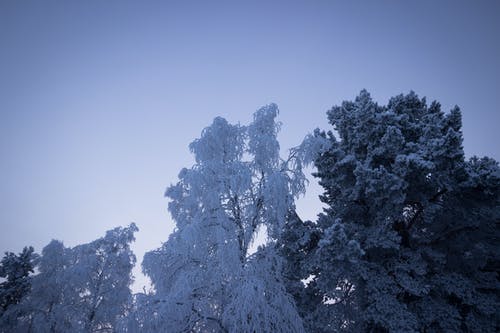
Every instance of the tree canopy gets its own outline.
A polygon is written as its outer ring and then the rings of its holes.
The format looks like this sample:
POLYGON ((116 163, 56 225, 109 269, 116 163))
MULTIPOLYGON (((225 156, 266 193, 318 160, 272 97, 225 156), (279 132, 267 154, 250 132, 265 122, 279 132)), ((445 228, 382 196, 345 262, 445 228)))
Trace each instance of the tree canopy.
POLYGON ((299 163, 292 157, 286 160, 280 159, 278 138, 279 124, 275 119, 278 114, 277 105, 271 104, 260 109, 255 113, 253 122, 248 126, 232 125, 222 118, 216 118, 211 126, 204 129, 200 138, 192 142, 189 147, 195 156, 196 163, 193 167, 180 171, 178 183, 167 188, 166 195, 170 199, 169 208, 177 227, 160 249, 147 253, 143 262, 143 270, 151 279, 155 290, 151 297, 157 299, 144 319, 143 329, 156 331, 168 328, 174 331, 233 332, 258 332, 262 331, 287 332, 299 332, 303 330, 300 317, 297 313, 292 299, 285 290, 281 276, 281 259, 276 253, 273 244, 279 238, 288 212, 293 209, 294 198, 304 190, 304 178, 299 163), (259 234, 259 230, 264 230, 267 241, 253 255, 248 250, 259 234))
POLYGON ((133 295, 130 289, 136 259, 130 247, 138 230, 135 224, 110 230, 100 239, 73 247, 65 247, 61 241, 53 240, 37 255, 30 246, 18 254, 7 252, 0 263, 0 332, 325 332, 498 332, 500 328, 500 228, 500 169, 497 161, 487 157, 466 158, 462 147, 461 112, 457 106, 445 114, 438 102, 429 103, 412 92, 391 98, 387 105, 378 105, 364 89, 353 101, 346 101, 326 112, 331 131, 316 130, 283 157, 280 153, 278 107, 271 103, 256 111, 250 125, 232 124, 219 116, 188 146, 196 161, 193 165, 180 171, 177 182, 167 187, 168 209, 177 227, 160 248, 147 252, 142 262, 143 273, 151 279, 152 289, 133 295), (326 207, 315 221, 303 221, 296 210, 295 199, 305 192, 307 182, 302 167, 312 163, 316 169, 313 174, 324 189, 320 199, 326 207))
MULTIPOLYGON (((291 264, 306 267, 298 279, 310 276, 312 280, 305 290, 316 297, 316 303, 304 312, 329 312, 336 320, 336 325, 330 328, 328 318, 320 326, 327 331, 374 332, 467 332, 472 331, 493 332, 498 330, 499 284, 499 170, 497 161, 487 158, 465 159, 462 146, 461 117, 458 106, 445 115, 437 102, 428 104, 413 92, 392 98, 385 107, 374 102, 368 92, 362 91, 354 101, 347 101, 329 110, 328 118, 336 134, 320 132, 315 134, 330 141, 330 148, 317 155, 315 175, 324 189, 321 199, 328 206, 315 225, 310 225, 304 232, 302 249, 307 255, 297 264, 297 256, 289 256, 291 264)), ((306 308, 311 305, 301 300, 306 308)))

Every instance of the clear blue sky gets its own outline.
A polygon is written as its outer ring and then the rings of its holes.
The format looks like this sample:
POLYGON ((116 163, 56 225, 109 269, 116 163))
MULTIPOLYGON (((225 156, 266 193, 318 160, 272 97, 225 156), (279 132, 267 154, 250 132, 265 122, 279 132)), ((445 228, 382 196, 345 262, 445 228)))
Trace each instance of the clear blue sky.
MULTIPOLYGON (((173 226, 163 194, 166 187, 175 181, 179 170, 193 162, 186 146, 219 114, 232 122, 248 123, 255 108, 274 101, 280 106, 283 125, 280 138, 283 150, 299 144, 304 135, 317 127, 328 128, 325 112, 333 105, 354 97, 363 88, 368 89, 376 101, 385 104, 390 96, 413 90, 430 100, 438 99, 446 110, 456 104, 462 107, 466 153, 500 158, 500 111, 497 103, 500 93, 500 1, 272 1, 31 1, 1 0, 0 9, 0 251, 19 251, 25 245, 34 245, 38 252, 53 238, 62 239, 68 247, 100 237, 107 229, 135 221, 140 228, 134 248, 141 262, 144 251, 155 248, 165 241, 173 226)), ((312 194, 299 203, 302 216, 313 219, 320 207, 316 197, 318 189, 313 186, 312 194)))

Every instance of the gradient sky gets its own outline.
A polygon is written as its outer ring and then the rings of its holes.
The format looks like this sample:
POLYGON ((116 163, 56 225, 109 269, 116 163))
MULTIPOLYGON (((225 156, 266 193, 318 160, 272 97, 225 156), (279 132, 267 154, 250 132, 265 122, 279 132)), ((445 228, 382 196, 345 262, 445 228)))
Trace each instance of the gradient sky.
MULTIPOLYGON (((389 97, 412 90, 431 100, 438 99, 446 111, 456 104, 462 107, 466 155, 487 155, 500 160, 500 109, 500 1, 304 1, 33 1, 1 0, 0 9, 0 251, 20 251, 24 245, 33 245, 38 252, 52 239, 61 239, 68 247, 90 241, 103 235, 106 230, 135 221, 140 228, 134 248, 140 262, 145 251, 157 248, 174 228, 163 193, 166 187, 176 181, 178 171, 194 162, 187 147, 218 114, 233 122, 249 123, 254 110, 270 102, 278 103, 283 124, 280 139, 283 150, 298 145, 305 135, 316 127, 329 129, 325 112, 333 105, 354 97, 365 87, 376 101, 385 104, 389 97)), ((313 184, 309 195, 299 202, 299 214, 312 220, 320 210, 318 186, 313 184)))

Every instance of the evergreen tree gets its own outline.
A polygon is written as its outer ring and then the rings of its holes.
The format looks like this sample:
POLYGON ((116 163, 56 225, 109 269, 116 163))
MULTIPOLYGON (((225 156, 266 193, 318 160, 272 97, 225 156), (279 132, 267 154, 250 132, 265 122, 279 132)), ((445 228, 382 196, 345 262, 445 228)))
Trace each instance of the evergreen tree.
POLYGON ((6 252, 0 263, 0 278, 6 279, 0 283, 0 318, 11 307, 19 303, 31 289, 31 278, 30 273, 34 273, 34 268, 39 257, 34 253, 34 249, 31 247, 24 247, 22 252, 17 255, 11 252, 6 252))
POLYGON ((324 296, 318 288, 314 278, 320 271, 314 264, 315 249, 320 238, 321 233, 317 225, 309 221, 303 222, 295 212, 291 212, 288 216, 284 231, 279 243, 279 252, 284 260, 283 270, 284 279, 287 291, 293 296, 299 313, 303 321, 306 331, 319 333, 326 332, 330 332, 329 327, 338 327, 334 320, 334 314, 331 308, 328 304, 324 304, 324 296), (324 320, 328 317, 328 322, 324 320))
POLYGON ((499 330, 499 226, 499 170, 497 162, 489 158, 465 160, 462 146, 461 117, 458 106, 445 115, 436 101, 429 106, 413 92, 392 98, 386 107, 377 105, 365 90, 352 102, 346 102, 329 110, 328 118, 338 136, 317 132, 315 136, 330 140, 330 148, 320 153, 316 159, 317 175, 325 191, 320 200, 329 205, 318 221, 320 239, 303 264, 311 278, 320 302, 308 308, 315 311, 333 309, 336 323, 333 327, 331 317, 324 318, 321 326, 330 331, 373 332, 494 332, 499 330))

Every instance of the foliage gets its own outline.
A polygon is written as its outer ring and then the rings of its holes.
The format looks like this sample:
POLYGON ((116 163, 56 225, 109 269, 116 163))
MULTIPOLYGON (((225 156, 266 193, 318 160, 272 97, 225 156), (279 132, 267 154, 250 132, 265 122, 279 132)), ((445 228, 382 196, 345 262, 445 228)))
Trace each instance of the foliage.
POLYGON ((129 245, 134 239, 134 233, 139 229, 132 223, 128 228, 116 228, 107 232, 105 236, 87 244, 79 245, 73 248, 65 248, 61 242, 54 240, 43 249, 38 269, 39 273, 32 278, 32 285, 31 292, 24 297, 17 305, 10 308, 2 318, 2 329, 11 332, 77 332, 112 331, 121 317, 127 314, 131 301, 131 295, 129 287, 132 281, 131 271, 135 262, 135 257, 131 251, 129 245))
POLYGON ((219 116, 188 146, 195 158, 194 166, 180 170, 178 182, 167 188, 168 207, 177 227, 160 248, 146 253, 142 265, 143 271, 152 281, 152 291, 132 295, 130 288, 135 257, 130 248, 138 229, 134 224, 108 231, 105 236, 89 243, 70 248, 55 240, 48 244, 39 256, 28 246, 20 254, 6 253, 0 264, 0 331, 7 332, 319 332, 500 332, 500 248, 500 169, 496 161, 488 157, 465 159, 462 146, 461 115, 457 106, 445 115, 437 101, 429 104, 412 92, 392 98, 386 106, 379 106, 364 89, 356 99, 331 108, 327 115, 334 132, 313 131, 285 160, 280 157, 278 109, 273 103, 256 111, 251 125, 231 124, 219 116), (302 166, 312 163, 317 167, 316 175, 325 191, 320 197, 327 207, 315 222, 301 220, 295 211, 294 200, 306 190, 302 166))
POLYGON ((0 263, 0 278, 4 278, 6 280, 0 283, 0 317, 10 307, 19 303, 24 296, 31 290, 31 278, 30 273, 34 273, 34 268, 39 257, 34 253, 34 249, 31 247, 24 247, 23 251, 17 255, 11 252, 6 252, 0 263))
MULTIPOLYGON (((393 97, 385 107, 377 105, 365 90, 353 102, 346 102, 329 110, 328 118, 339 139, 332 133, 316 132, 316 136, 330 140, 330 149, 318 153, 316 161, 317 175, 324 190, 321 200, 329 206, 317 221, 320 238, 302 263, 308 269, 302 276, 310 275, 317 295, 313 308, 307 305, 300 311, 333 311, 338 324, 327 331, 374 332, 447 332, 472 331, 493 332, 498 330, 499 285, 498 278, 499 256, 499 170, 497 162, 489 158, 465 160, 462 145, 461 118, 458 106, 445 115, 436 101, 429 105, 413 93, 393 97)), ((327 318, 320 325, 324 328, 329 327, 331 319, 327 318)))
POLYGON ((279 110, 273 103, 260 109, 254 115, 254 121, 248 126, 232 125, 222 118, 216 118, 211 126, 204 129, 200 138, 191 143, 190 149, 195 155, 196 164, 191 169, 183 169, 179 175, 179 182, 167 189, 166 196, 170 198, 169 209, 178 227, 162 247, 145 255, 142 269, 151 278, 156 293, 149 295, 151 308, 143 330, 156 331, 168 329, 176 332, 189 331, 217 332, 232 331, 246 332, 267 331, 299 332, 303 330, 301 321, 291 298, 284 289, 281 277, 281 259, 277 255, 273 244, 280 236, 287 214, 293 207, 293 198, 304 190, 304 177, 296 160, 292 157, 285 161, 280 159, 277 137, 280 123, 274 122, 279 110), (267 244, 250 256, 249 249, 259 230, 267 230, 267 244))

